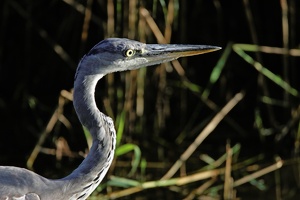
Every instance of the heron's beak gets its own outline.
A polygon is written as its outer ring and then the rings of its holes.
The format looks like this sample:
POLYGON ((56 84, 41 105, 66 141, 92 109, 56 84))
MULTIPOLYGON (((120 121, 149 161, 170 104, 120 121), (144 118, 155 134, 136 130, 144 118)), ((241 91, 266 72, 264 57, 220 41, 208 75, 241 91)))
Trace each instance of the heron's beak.
POLYGON ((169 61, 174 60, 181 57, 192 56, 211 52, 216 51, 221 49, 221 47, 205 45, 194 45, 174 44, 147 44, 144 53, 143 51, 143 56, 148 59, 149 63, 154 63, 156 64, 169 61))

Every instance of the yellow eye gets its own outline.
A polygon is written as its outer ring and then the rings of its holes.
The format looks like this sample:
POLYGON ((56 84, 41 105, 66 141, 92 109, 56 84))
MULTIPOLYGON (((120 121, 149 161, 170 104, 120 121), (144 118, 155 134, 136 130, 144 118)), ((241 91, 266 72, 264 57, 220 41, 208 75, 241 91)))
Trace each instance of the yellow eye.
POLYGON ((134 55, 135 53, 135 51, 131 49, 127 49, 129 50, 126 50, 124 54, 126 57, 130 57, 134 55))

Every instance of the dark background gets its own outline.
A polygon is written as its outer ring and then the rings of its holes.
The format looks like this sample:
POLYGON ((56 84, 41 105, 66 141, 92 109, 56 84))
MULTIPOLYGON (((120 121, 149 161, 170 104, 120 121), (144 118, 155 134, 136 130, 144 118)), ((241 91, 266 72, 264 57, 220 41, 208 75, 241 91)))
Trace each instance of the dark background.
MULTIPOLYGON (((222 60, 225 64, 220 76, 215 84, 210 85, 209 78, 227 45, 238 43, 255 44, 274 47, 284 47, 283 38, 282 1, 250 1, 234 0, 228 1, 212 0, 179 0, 172 28, 171 43, 209 44, 223 47, 221 51, 180 60, 190 81, 202 88, 197 95, 182 85, 182 80, 175 70, 166 73, 166 85, 161 89, 158 83, 161 79, 160 68, 152 67, 148 69, 145 78, 145 109, 143 117, 135 115, 134 105, 125 109, 127 119, 122 143, 135 143, 141 148, 143 158, 150 162, 164 162, 167 167, 159 170, 149 169, 145 180, 158 180, 186 149, 214 115, 238 92, 245 91, 245 97, 218 126, 193 155, 187 170, 191 172, 205 165, 198 160, 199 154, 205 153, 216 159, 226 152, 226 142, 230 141, 231 145, 241 143, 240 161, 261 154, 264 159, 257 164, 267 166, 275 162, 276 155, 292 164, 286 165, 279 172, 281 179, 281 194, 283 199, 296 199, 299 194, 299 175, 297 169, 299 156, 297 145, 299 138, 299 97, 292 96, 272 81, 266 78, 243 59, 232 51, 226 59, 222 60), (218 107, 214 110, 210 109, 198 96, 208 87, 212 88, 208 99, 218 107), (182 143, 177 145, 176 139, 182 131, 187 132, 182 143), (276 104, 266 104, 260 100, 265 96, 272 98, 272 102, 280 102, 276 104), (160 112, 170 109, 170 114, 163 115, 163 126, 159 120, 160 112), (163 111, 159 107, 159 95, 163 96, 163 111), (263 126, 258 127, 257 122, 260 118, 263 126), (193 120, 187 128, 192 116, 196 116, 193 120), (164 152, 161 158, 158 151, 164 152), (246 12, 251 11, 251 18, 246 12)), ((2 0, 0 4, 1 13, 0 26, 0 165, 11 165, 25 167, 28 158, 58 104, 58 99, 61 90, 70 90, 73 86, 74 76, 78 61, 94 45, 106 37, 130 37, 137 40, 144 40, 148 43, 158 43, 150 28, 146 27, 142 36, 139 21, 142 17, 139 13, 139 7, 147 8, 163 34, 166 27, 165 12, 168 8, 156 1, 114 1, 114 31, 108 31, 108 14, 106 1, 91 1, 92 18, 88 22, 88 31, 83 29, 85 14, 77 10, 78 5, 89 7, 86 1, 77 1, 72 5, 60 0, 2 0), (133 27, 129 26, 128 16, 133 6, 128 2, 134 2, 136 20, 133 27), (65 54, 56 52, 57 44, 64 50, 65 54), (128 34, 134 32, 134 37, 128 34), (87 37, 82 37, 85 32, 87 37)), ((87 147, 85 138, 71 103, 65 105, 64 115, 71 123, 71 128, 66 128, 63 124, 58 122, 43 144, 47 148, 56 149, 57 139, 61 137, 65 139, 73 152, 84 152, 87 147)), ((269 70, 283 79, 299 92, 299 57, 287 56, 257 52, 248 54, 260 62, 269 70)), ((109 99, 114 119, 120 114, 120 103, 128 100, 126 87, 132 73, 115 73, 112 88, 113 96, 109 96, 109 79, 101 79, 96 95, 99 109, 106 113, 108 112, 102 100, 109 99), (115 93, 120 89, 123 93, 123 98, 117 99, 115 93)), ((58 160, 56 156, 40 153, 35 161, 34 169, 37 173, 52 178, 59 178, 71 172, 82 160, 80 156, 73 158, 67 156, 58 160)), ((288 7, 288 41, 287 48, 299 50, 300 32, 300 2, 295 0, 288 0, 288 7)), ((262 178, 268 189, 260 190, 249 184, 244 188, 237 188, 237 196, 245 199, 252 195, 256 198, 263 197, 275 198, 275 182, 274 173, 262 178)), ((172 198, 183 197, 161 188, 154 191, 157 197, 172 198)), ((126 172, 116 167, 112 174, 126 177, 126 172)), ((130 156, 117 159, 131 162, 130 156)), ((146 191, 141 196, 148 197, 146 191)), ((139 179, 137 174, 133 179, 139 179)))

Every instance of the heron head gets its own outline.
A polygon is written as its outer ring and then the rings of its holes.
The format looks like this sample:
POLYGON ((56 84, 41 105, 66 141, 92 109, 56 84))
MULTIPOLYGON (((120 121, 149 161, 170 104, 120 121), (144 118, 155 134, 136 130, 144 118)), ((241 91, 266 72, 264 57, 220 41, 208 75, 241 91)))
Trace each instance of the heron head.
POLYGON ((84 69, 92 74, 99 73, 106 74, 118 71, 132 70, 147 66, 154 65, 174 60, 180 57, 190 56, 200 54, 206 53, 214 51, 221 49, 220 47, 204 45, 162 44, 147 44, 136 41, 123 38, 110 38, 104 40, 100 42, 91 49, 88 54, 85 55, 81 62, 88 62, 84 65, 90 69, 84 69))

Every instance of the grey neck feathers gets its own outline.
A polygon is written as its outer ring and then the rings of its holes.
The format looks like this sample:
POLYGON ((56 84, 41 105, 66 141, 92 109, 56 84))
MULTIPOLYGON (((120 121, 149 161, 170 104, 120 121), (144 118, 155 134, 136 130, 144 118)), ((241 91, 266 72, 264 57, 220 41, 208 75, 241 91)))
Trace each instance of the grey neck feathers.
MULTIPOLYGON (((102 122, 100 112, 97 107, 94 96, 95 90, 97 83, 103 76, 102 74, 92 75, 85 75, 78 72, 74 85, 74 89, 73 104, 79 119, 84 126, 90 130, 91 129, 98 127, 100 127, 102 122)), ((95 134, 91 136, 95 137, 95 134)))
POLYGON ((84 199, 86 197, 97 187, 104 177, 109 168, 113 159, 116 139, 115 131, 112 119, 108 117, 99 111, 96 105, 94 94, 97 83, 104 75, 100 74, 94 75, 86 75, 83 73, 78 72, 74 85, 74 94, 73 103, 80 121, 90 132, 93 138, 93 144, 88 155, 78 168, 63 180, 69 181, 70 187, 77 188, 80 193, 74 194, 76 198, 80 197, 84 199))

